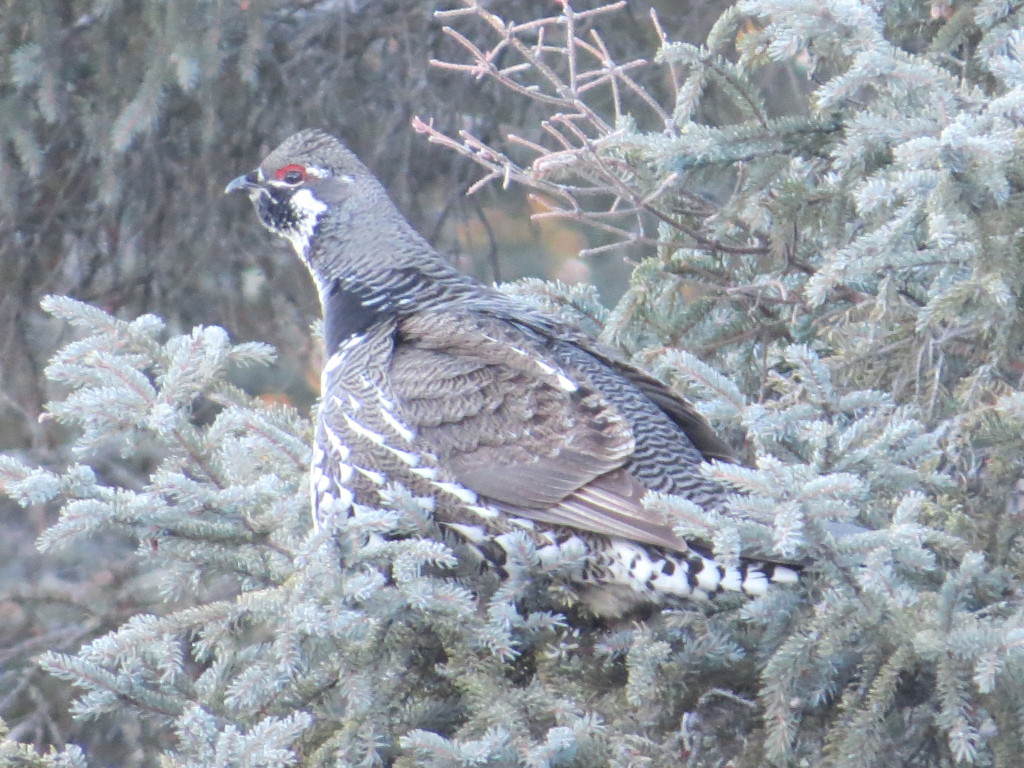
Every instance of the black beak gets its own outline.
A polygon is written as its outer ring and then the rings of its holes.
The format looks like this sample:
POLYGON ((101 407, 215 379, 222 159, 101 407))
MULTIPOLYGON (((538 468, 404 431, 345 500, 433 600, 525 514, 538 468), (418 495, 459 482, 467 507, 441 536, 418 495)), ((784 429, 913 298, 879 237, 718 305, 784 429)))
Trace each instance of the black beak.
POLYGON ((232 180, 225 188, 224 192, 225 194, 241 190, 247 191, 253 188, 259 188, 260 186, 256 179, 256 172, 254 171, 238 177, 232 180))

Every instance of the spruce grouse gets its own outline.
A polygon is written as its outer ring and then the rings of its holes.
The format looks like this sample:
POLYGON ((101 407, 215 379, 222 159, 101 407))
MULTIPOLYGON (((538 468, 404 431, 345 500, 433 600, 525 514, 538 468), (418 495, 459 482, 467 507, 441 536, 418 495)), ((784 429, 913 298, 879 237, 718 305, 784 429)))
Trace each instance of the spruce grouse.
POLYGON ((704 543, 683 541, 661 515, 644 508, 640 500, 648 490, 680 495, 706 508, 720 508, 726 490, 698 470, 703 460, 733 460, 730 449, 688 402, 577 330, 453 269, 403 218, 376 178, 335 137, 310 129, 290 137, 264 159, 257 169, 232 181, 225 191, 245 190, 265 228, 289 241, 313 277, 322 302, 326 350, 311 476, 314 521, 326 505, 374 504, 385 485, 398 482, 416 495, 434 498, 436 520, 493 561, 500 559, 501 534, 520 529, 532 536, 542 557, 567 546, 587 552, 573 588, 597 616, 619 616, 638 607, 728 590, 761 595, 770 582, 794 582, 795 568, 761 561, 743 561, 734 569, 712 560, 704 543))

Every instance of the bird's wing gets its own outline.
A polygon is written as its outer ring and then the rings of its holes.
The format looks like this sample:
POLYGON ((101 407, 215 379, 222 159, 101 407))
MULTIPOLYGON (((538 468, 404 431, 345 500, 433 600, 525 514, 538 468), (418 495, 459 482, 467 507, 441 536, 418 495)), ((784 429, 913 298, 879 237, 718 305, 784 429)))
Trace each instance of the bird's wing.
POLYGON ((615 357, 607 357, 598 352, 596 356, 631 382, 651 401, 679 426, 702 455, 706 461, 716 460, 731 463, 739 463, 735 451, 715 431, 702 414, 690 403, 678 395, 662 382, 615 357))
MULTIPOLYGON (((739 463, 739 459, 730 445, 718 435, 702 414, 689 402, 677 394, 663 382, 624 361, 616 352, 569 326, 557 326, 554 332, 561 338, 571 342, 627 380, 664 413, 684 432, 706 461, 722 461, 730 463, 739 463)), ((538 332, 551 334, 552 330, 544 327, 550 324, 550 319, 543 317, 543 323, 537 328, 533 321, 537 318, 525 317, 525 324, 536 328, 538 332)))
POLYGON ((465 312, 434 312, 415 315, 400 321, 389 378, 403 418, 459 482, 508 510, 534 520, 685 550, 686 546, 662 517, 639 504, 646 488, 622 469, 634 450, 634 436, 627 418, 584 378, 562 368, 537 340, 515 325, 480 314, 465 312))

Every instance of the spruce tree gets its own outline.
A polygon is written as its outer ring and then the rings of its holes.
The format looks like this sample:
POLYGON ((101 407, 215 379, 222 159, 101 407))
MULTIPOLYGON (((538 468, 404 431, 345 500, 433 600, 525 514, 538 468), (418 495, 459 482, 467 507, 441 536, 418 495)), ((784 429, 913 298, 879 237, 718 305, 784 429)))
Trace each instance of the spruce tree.
MULTIPOLYGON (((525 539, 502 585, 468 568, 437 534, 429 506, 395 485, 384 508, 343 510, 318 529, 307 519, 307 414, 254 400, 230 382, 233 370, 269 360, 266 346, 232 343, 219 327, 174 334, 152 315, 126 321, 69 298, 48 298, 45 309, 77 327, 80 336, 52 358, 48 374, 66 389, 48 411, 72 432, 78 463, 56 472, 4 457, 0 469, 4 491, 23 504, 60 503, 62 519, 41 538, 43 548, 59 549, 107 531, 134 536, 149 609, 72 653, 47 653, 42 665, 80 688, 75 714, 107 723, 143 717, 166 766, 863 766, 1017 766, 1024 747, 1021 494, 1024 393, 1021 389, 1020 142, 1024 85, 1024 11, 1004 2, 939 4, 748 0, 725 11, 702 46, 681 44, 653 17, 654 61, 615 61, 600 36, 622 3, 513 23, 472 0, 441 15, 464 54, 438 66, 488 79, 549 110, 542 127, 499 146, 466 132, 453 137, 419 120, 426 137, 480 162, 486 180, 524 183, 545 200, 546 214, 593 226, 599 250, 630 248, 642 255, 624 297, 609 311, 587 287, 524 280, 505 289, 586 328, 694 398, 716 427, 744 448, 747 466, 711 465, 705 470, 737 490, 727 515, 706 513, 678 499, 651 494, 646 503, 712 526, 717 557, 728 560, 743 546, 808 559, 801 588, 707 606, 681 605, 635 623, 599 626, 556 607, 570 601, 557 576, 573 563, 541 563, 525 539), (111 455, 146 464, 147 480, 133 487, 106 471, 111 455), (767 101, 768 82, 790 82, 787 98, 767 101)), ((74 747, 39 758, 6 741, 0 757, 25 766, 84 765, 74 747)))

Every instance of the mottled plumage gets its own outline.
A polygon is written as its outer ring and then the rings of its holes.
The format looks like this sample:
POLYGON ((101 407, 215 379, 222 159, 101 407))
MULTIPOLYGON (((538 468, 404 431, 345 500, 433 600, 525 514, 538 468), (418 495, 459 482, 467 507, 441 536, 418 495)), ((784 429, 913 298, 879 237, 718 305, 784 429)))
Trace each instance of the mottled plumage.
POLYGON ((730 590, 760 594, 769 581, 794 582, 794 569, 768 563, 744 562, 738 569, 725 568, 708 557, 706 544, 681 540, 663 517, 640 504, 647 489, 684 496, 707 509, 723 504, 725 490, 698 470, 702 460, 733 461, 732 452, 694 408, 657 380, 628 365, 584 334, 454 270, 405 221, 371 173, 334 138, 318 131, 304 131, 289 138, 249 174, 234 180, 227 188, 247 191, 264 226, 289 240, 317 284, 324 311, 326 352, 311 482, 315 520, 325 503, 374 505, 384 484, 397 481, 416 494, 436 498, 436 519, 494 561, 500 561, 500 534, 517 529, 531 533, 544 555, 567 545, 583 547, 589 556, 576 584, 581 598, 598 615, 618 615, 639 605, 730 590))

